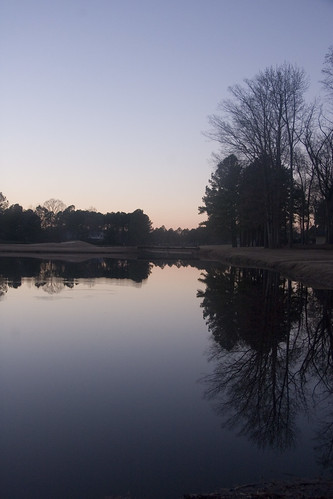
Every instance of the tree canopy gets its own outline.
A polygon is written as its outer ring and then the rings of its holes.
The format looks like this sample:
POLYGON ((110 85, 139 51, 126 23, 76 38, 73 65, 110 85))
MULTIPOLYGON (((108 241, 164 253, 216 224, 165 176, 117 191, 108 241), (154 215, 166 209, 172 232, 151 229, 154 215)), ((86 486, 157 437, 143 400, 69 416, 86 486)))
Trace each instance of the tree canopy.
POLYGON ((5 197, 1 192, 0 197, 0 240, 4 242, 22 242, 26 243, 39 242, 56 242, 72 240, 80 240, 97 244, 130 245, 144 244, 149 240, 152 230, 152 224, 148 216, 140 208, 132 213, 124 213, 120 212, 103 214, 96 211, 82 210, 76 210, 73 204, 67 207, 61 200, 51 199, 40 205, 34 210, 24 210, 19 204, 9 205, 5 197))
MULTIPOLYGON (((205 226, 213 225, 220 234, 227 233, 232 244, 262 244, 272 248, 287 244, 291 245, 295 240, 308 241, 313 236, 324 230, 327 242, 333 242, 333 127, 329 107, 325 111, 324 104, 315 103, 309 106, 305 103, 305 93, 309 85, 304 70, 287 63, 280 66, 266 68, 251 79, 245 79, 242 85, 237 84, 229 88, 231 97, 220 104, 220 113, 209 117, 211 127, 207 135, 220 144, 226 159, 219 161, 212 175, 203 198, 204 205, 199 208, 199 213, 207 213, 208 219, 205 226), (233 190, 230 190, 230 178, 234 181, 233 190), (324 216, 319 216, 324 210, 324 216)), ((324 77, 323 84, 331 106, 333 97, 332 83, 333 71, 333 48, 331 47, 325 58, 323 71, 324 77)))
POLYGON ((18 204, 10 205, 4 195, 0 192, 0 242, 15 243, 59 242, 73 240, 78 240, 101 245, 127 245, 131 246, 152 244, 157 245, 173 245, 178 246, 203 244, 207 242, 214 242, 214 236, 202 227, 195 229, 171 229, 167 230, 164 226, 154 229, 148 215, 141 209, 137 209, 130 213, 120 212, 109 212, 105 214, 99 212, 94 208, 86 210, 76 210, 74 205, 66 206, 61 200, 51 199, 33 209, 25 210, 18 204))

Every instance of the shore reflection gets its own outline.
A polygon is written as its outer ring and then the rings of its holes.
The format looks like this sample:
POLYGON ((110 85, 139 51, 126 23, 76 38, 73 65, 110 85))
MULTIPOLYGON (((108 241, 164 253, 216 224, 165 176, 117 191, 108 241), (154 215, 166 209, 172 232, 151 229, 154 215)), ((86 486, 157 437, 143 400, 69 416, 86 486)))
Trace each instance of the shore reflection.
POLYGON ((0 391, 4 402, 0 420, 3 430, 0 497, 21 497, 23 489, 27 498, 48 497, 51 489, 56 497, 123 497, 128 490, 137 498, 177 497, 190 490, 201 492, 253 481, 281 479, 285 473, 310 477, 318 476, 324 468, 332 470, 332 347, 331 343, 332 293, 312 290, 266 271, 231 268, 191 261, 138 261, 107 259, 77 262, 15 258, 0 261, 0 307, 2 319, 0 361, 1 368, 0 391), (202 386, 196 381, 208 371, 202 386), (209 402, 201 397, 204 390, 209 402), (210 408, 215 405, 218 415, 210 408), (207 348, 210 360, 207 365, 207 348))
POLYGON ((66 288, 74 288, 78 283, 80 279, 88 280, 93 287, 95 279, 99 278, 114 279, 120 280, 125 284, 140 286, 150 275, 154 266, 162 268, 175 266, 179 268, 189 266, 203 269, 207 266, 198 262, 181 260, 162 260, 150 261, 137 259, 137 260, 106 258, 92 259, 83 261, 41 260, 34 258, 7 258, 0 258, 0 299, 8 290, 8 288, 19 288, 22 284, 22 279, 27 278, 32 278, 34 285, 38 288, 42 289, 49 294, 58 294, 66 288))
POLYGON ((2 258, 0 261, 0 276, 5 276, 0 283, 0 297, 8 291, 8 288, 19 288, 22 284, 22 279, 27 278, 32 278, 35 286, 42 289, 49 294, 55 294, 59 293, 66 288, 72 288, 78 283, 79 279, 89 280, 93 283, 96 278, 105 277, 103 278, 128 280, 134 284, 140 284, 150 275, 152 266, 149 262, 138 260, 96 259, 89 260, 82 262, 75 262, 48 260, 39 260, 31 258, 18 259, 10 258, 2 258))
POLYGON ((213 339, 209 353, 209 359, 215 366, 213 372, 202 379, 206 387, 205 398, 214 401, 215 409, 221 418, 223 426, 231 428, 255 442, 258 447, 263 448, 268 446, 283 450, 294 446, 298 436, 298 417, 302 414, 311 412, 314 407, 320 407, 321 420, 317 422, 317 439, 314 445, 319 462, 324 466, 333 468, 333 417, 332 405, 333 383, 333 332, 332 325, 333 291, 320 291, 307 288, 301 284, 289 281, 270 271, 254 269, 241 269, 219 266, 206 271, 200 280, 205 286, 205 291, 198 291, 197 295, 202 301, 203 315, 213 339))

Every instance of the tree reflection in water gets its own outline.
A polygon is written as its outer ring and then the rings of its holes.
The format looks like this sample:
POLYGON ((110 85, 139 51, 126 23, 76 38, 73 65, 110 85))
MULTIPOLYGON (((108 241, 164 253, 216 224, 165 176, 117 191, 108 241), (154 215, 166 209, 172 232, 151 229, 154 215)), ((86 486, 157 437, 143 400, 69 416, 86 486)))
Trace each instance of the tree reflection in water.
POLYGON ((223 420, 223 426, 238 430, 240 435, 246 435, 260 447, 271 446, 282 450, 293 446, 297 439, 297 416, 302 412, 307 412, 315 405, 331 406, 326 419, 321 423, 320 432, 321 439, 316 447, 321 462, 326 465, 333 465, 333 425, 332 421, 333 367, 332 320, 333 292, 308 289, 301 284, 289 281, 268 270, 226 268, 216 267, 204 273, 200 280, 206 287, 205 291, 198 291, 197 296, 202 299, 203 314, 214 341, 210 349, 209 360, 215 363, 214 372, 202 379, 206 386, 205 396, 215 402, 216 410, 223 420))
POLYGON ((0 276, 0 301, 7 292, 8 290, 8 283, 7 278, 0 276))
POLYGON ((65 269, 63 263, 55 262, 51 260, 49 261, 41 261, 40 266, 39 274, 35 278, 35 286, 43 289, 47 293, 51 295, 59 293, 65 289, 65 287, 69 288, 73 288, 75 284, 74 278, 66 279, 65 281, 63 276, 65 269))
POLYGON ((94 287, 95 279, 100 278, 123 280, 123 282, 131 281, 131 285, 135 285, 140 286, 144 280, 148 278, 154 266, 162 268, 166 266, 174 266, 181 267, 190 265, 197 267, 197 262, 180 260, 157 260, 153 262, 145 260, 132 260, 126 259, 104 258, 92 259, 80 261, 66 261, 49 259, 41 260, 34 258, 15 258, 5 257, 0 259, 0 279, 3 279, 3 284, 0 280, 0 297, 7 292, 8 287, 17 288, 21 286, 23 278, 32 278, 36 287, 41 288, 49 294, 54 294, 59 293, 66 288, 72 288, 77 285, 80 279, 84 279, 84 283, 94 287))
POLYGON ((135 284, 140 285, 143 280, 147 279, 151 272, 152 264, 147 261, 105 258, 87 260, 80 262, 75 262, 55 260, 40 260, 32 258, 0 258, 0 276, 4 276, 0 282, 0 297, 7 292, 8 287, 13 288, 17 288, 21 286, 23 278, 32 278, 35 286, 42 289, 49 294, 53 295, 59 293, 67 288, 72 288, 77 285, 80 279, 84 279, 86 284, 88 283, 93 286, 96 278, 119 279, 126 279, 130 280, 135 284))

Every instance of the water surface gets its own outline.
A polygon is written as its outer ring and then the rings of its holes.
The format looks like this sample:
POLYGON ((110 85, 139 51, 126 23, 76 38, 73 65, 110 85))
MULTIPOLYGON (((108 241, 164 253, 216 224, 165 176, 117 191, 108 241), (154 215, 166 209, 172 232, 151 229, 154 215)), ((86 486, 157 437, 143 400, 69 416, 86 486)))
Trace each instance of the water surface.
POLYGON ((312 477, 332 472, 333 413, 332 398, 332 292, 317 291, 284 280, 276 273, 211 265, 205 269, 190 265, 104 260, 76 263, 0 258, 0 311, 1 315, 0 360, 1 439, 0 496, 5 498, 42 497, 100 498, 126 494, 132 498, 177 498, 188 492, 207 492, 241 483, 298 476, 312 477))

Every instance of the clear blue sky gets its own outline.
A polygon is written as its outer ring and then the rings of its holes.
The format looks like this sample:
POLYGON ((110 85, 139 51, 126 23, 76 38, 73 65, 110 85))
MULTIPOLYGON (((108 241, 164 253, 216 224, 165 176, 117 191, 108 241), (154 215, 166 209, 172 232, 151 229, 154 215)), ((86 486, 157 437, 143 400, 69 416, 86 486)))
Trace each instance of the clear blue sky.
POLYGON ((208 129, 207 116, 217 111, 217 103, 228 96, 227 87, 252 77, 261 69, 287 61, 305 69, 310 78, 309 99, 319 93, 322 63, 329 46, 333 44, 333 0, 4 0, 0 0, 0 160, 1 174, 0 189, 12 205, 17 202, 25 208, 34 207, 52 197, 81 209, 93 207, 102 212, 144 210, 150 217, 155 227, 196 227, 201 219, 196 212, 213 168, 211 153, 219 151, 217 144, 208 141, 201 133, 208 129))

